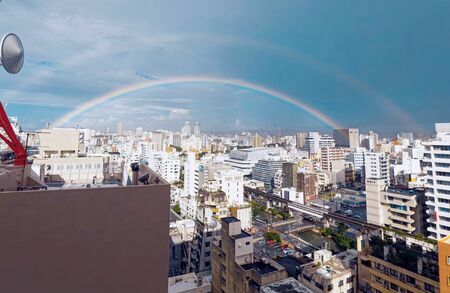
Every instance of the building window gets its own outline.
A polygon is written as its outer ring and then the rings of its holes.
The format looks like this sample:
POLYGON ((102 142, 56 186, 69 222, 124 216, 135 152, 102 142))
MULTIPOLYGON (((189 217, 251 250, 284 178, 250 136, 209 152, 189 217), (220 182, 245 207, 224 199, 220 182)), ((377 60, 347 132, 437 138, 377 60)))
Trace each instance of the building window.
POLYGON ((398 292, 399 288, 398 285, 397 285, 393 283, 392 284, 391 282, 390 287, 393 291, 398 292))
POLYGON ((210 242, 208 241, 209 242, 205 242, 205 247, 210 247, 210 242))
POLYGON ((414 285, 416 284, 416 279, 412 277, 407 275, 406 278, 407 283, 414 285))
POLYGON ((205 263, 205 267, 209 267, 210 266, 210 262, 208 261, 206 262, 205 263))
POLYGON ((340 280, 338 284, 339 287, 343 286, 343 280, 340 280))
POLYGON ((390 271, 390 275, 396 278, 398 278, 398 272, 395 270, 391 268, 390 271))
POLYGON ((434 286, 427 283, 425 283, 425 290, 426 292, 430 292, 434 293, 435 292, 435 288, 434 286))
POLYGON ((250 245, 250 242, 246 242, 246 245, 250 245))
POLYGON ((348 277, 346 280, 346 282, 347 284, 352 282, 353 281, 353 277, 348 277))
POLYGON ((329 284, 328 287, 328 291, 332 291, 333 289, 333 284, 329 284))

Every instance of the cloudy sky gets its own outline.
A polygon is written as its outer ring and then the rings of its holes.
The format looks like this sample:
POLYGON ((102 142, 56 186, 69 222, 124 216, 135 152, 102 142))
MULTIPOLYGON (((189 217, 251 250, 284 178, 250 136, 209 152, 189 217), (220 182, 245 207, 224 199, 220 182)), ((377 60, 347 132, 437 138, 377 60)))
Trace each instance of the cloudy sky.
MULTIPOLYGON (((0 4, 0 34, 15 32, 21 37, 26 51, 26 58, 22 73, 12 76, 0 71, 0 100, 7 105, 8 114, 16 115, 25 129, 39 128, 70 112, 83 103, 105 93, 137 82, 170 78, 174 76, 207 76, 246 81, 285 93, 314 107, 344 126, 383 131, 394 130, 432 131, 434 122, 450 121, 450 40, 450 1, 320 1, 234 1, 208 1, 88 0, 64 1, 2 0, 0 4)), ((129 130, 141 126, 146 129, 178 129, 185 120, 197 120, 208 130, 274 129, 281 126, 287 130, 306 129, 328 129, 327 125, 312 115, 266 93, 242 87, 208 82, 174 84, 148 88, 114 98, 77 116, 65 125, 114 129, 119 120, 129 130)))

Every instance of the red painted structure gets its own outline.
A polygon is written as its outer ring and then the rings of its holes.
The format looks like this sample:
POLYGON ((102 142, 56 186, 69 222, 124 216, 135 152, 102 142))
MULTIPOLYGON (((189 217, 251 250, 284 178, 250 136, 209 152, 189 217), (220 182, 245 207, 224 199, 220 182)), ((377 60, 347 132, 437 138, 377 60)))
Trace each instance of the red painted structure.
POLYGON ((27 155, 25 149, 17 137, 11 125, 8 117, 0 101, 0 129, 4 129, 3 130, 5 134, 0 133, 0 137, 9 147, 15 154, 16 157, 15 162, 15 166, 26 166, 26 161, 27 155))

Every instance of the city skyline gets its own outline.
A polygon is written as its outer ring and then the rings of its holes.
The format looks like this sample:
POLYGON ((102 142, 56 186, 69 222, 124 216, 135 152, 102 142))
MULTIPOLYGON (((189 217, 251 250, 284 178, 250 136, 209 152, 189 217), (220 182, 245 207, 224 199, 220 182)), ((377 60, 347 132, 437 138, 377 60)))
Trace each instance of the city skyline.
MULTIPOLYGON (((5 31, 15 31, 22 37, 26 53, 25 66, 19 76, 1 76, 0 95, 3 103, 8 103, 8 112, 17 116, 27 129, 42 128, 76 109, 81 104, 111 91, 148 80, 163 80, 176 76, 205 76, 210 78, 240 80, 281 92, 315 108, 345 127, 358 127, 362 130, 432 132, 434 123, 448 120, 445 111, 449 105, 450 88, 444 77, 448 75, 450 66, 446 53, 450 43, 443 40, 450 25, 444 14, 450 4, 441 2, 432 6, 416 2, 401 2, 387 6, 382 2, 323 3, 320 8, 311 6, 308 2, 288 2, 281 6, 269 2, 245 3, 201 3, 197 7, 176 1, 176 10, 171 9, 171 4, 141 2, 127 8, 124 15, 122 2, 114 1, 65 5, 50 1, 44 4, 30 1, 20 3, 7 1, 0 4, 1 26, 5 31), (348 11, 345 16, 335 12, 348 11)), ((270 95, 246 88, 207 81, 195 83, 181 83, 145 89, 116 98, 83 114, 67 126, 111 128, 120 120, 126 120, 131 128, 147 123, 154 128, 175 129, 186 119, 198 120, 210 130, 225 131, 260 128, 331 129, 327 125, 308 113, 270 95)))

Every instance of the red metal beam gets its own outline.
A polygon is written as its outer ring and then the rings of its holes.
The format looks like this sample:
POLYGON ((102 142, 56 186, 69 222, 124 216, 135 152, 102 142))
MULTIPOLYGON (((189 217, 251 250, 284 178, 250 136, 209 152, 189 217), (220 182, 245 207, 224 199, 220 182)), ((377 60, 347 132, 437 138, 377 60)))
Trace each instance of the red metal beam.
POLYGON ((8 145, 15 154, 16 158, 15 163, 16 166, 25 166, 27 157, 26 151, 21 143, 17 137, 11 125, 8 117, 5 111, 1 102, 0 103, 0 128, 4 130, 5 135, 0 134, 0 138, 8 145))

